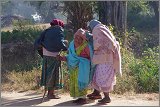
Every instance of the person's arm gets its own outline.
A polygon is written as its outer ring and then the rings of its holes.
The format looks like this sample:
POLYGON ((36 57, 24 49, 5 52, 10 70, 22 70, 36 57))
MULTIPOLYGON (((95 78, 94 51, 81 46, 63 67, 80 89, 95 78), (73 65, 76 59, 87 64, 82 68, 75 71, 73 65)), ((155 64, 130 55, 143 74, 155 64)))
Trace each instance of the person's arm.
POLYGON ((39 55, 43 58, 43 51, 42 46, 43 48, 42 44, 42 40, 43 41, 45 36, 46 30, 44 30, 39 37, 35 40, 34 45, 34 50, 37 50, 39 55))
POLYGON ((34 45, 34 47, 35 49, 42 48, 42 41, 43 41, 45 36, 46 30, 42 32, 39 37, 35 40, 34 45))
POLYGON ((97 34, 93 34, 96 36, 93 36, 93 43, 94 51, 100 50, 98 49, 102 46, 101 45, 98 41, 101 39, 95 35, 97 34))
POLYGON ((67 46, 68 48, 67 44, 68 46, 68 40, 64 40, 65 35, 64 34, 64 29, 62 28, 60 28, 60 32, 61 32, 59 36, 61 40, 61 44, 60 45, 62 46, 60 46, 63 51, 67 51, 67 46))
POLYGON ((63 61, 67 61, 67 58, 64 56, 60 56, 62 62, 63 61))
POLYGON ((93 40, 94 52, 100 50, 98 49, 102 46, 101 45, 99 42, 101 38, 102 35, 101 34, 100 30, 96 28, 97 29, 94 29, 92 33, 93 35, 93 40))

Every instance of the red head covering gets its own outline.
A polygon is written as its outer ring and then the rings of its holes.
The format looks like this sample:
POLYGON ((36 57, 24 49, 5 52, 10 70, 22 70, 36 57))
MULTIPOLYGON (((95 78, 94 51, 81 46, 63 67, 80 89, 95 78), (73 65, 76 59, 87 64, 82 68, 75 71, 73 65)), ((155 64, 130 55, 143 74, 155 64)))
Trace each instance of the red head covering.
POLYGON ((62 20, 59 20, 59 23, 61 27, 64 27, 64 24, 62 20))
POLYGON ((53 26, 58 25, 62 27, 64 27, 64 24, 62 20, 57 19, 53 19, 51 23, 50 21, 50 25, 53 26))

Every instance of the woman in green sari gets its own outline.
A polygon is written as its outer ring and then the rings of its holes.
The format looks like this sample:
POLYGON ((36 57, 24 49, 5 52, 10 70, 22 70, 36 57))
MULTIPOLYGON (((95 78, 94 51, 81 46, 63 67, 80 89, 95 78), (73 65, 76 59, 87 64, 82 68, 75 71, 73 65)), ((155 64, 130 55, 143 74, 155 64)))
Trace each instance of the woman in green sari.
POLYGON ((84 104, 88 103, 87 98, 86 100, 87 88, 91 80, 91 62, 90 60, 92 56, 93 52, 92 46, 90 45, 86 36, 87 32, 86 31, 82 29, 78 29, 78 30, 74 35, 74 39, 70 44, 68 50, 69 52, 67 56, 59 56, 60 60, 65 61, 67 61, 67 64, 69 69, 70 81, 69 80, 70 93, 71 97, 76 98, 78 98, 72 102, 74 103, 83 104, 84 104))

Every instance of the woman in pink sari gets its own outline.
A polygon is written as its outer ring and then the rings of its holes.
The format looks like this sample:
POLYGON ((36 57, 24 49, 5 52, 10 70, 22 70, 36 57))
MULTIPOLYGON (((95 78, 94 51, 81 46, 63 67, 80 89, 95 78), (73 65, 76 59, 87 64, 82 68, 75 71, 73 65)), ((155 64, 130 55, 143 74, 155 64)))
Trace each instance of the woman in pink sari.
POLYGON ((109 29, 104 25, 100 22, 96 20, 91 20, 89 24, 89 27, 92 32, 93 36, 93 40, 94 52, 92 62, 97 65, 96 66, 95 72, 91 83, 91 87, 95 90, 94 91, 93 93, 88 95, 87 97, 88 97, 91 99, 101 99, 101 100, 97 101, 100 103, 110 103, 111 101, 110 97, 109 96, 109 91, 110 93, 113 89, 113 87, 116 83, 116 75, 117 71, 120 75, 122 75, 121 70, 121 64, 120 47, 118 41, 117 41, 109 29), (105 97, 102 99, 100 93, 101 91, 103 92, 105 97))

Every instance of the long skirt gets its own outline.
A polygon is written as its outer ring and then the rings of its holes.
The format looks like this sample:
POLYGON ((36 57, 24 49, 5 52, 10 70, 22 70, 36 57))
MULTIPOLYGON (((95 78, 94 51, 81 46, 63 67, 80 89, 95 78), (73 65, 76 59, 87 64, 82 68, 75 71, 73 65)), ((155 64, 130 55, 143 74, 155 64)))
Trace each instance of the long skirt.
POLYGON ((63 80, 62 75, 62 71, 60 69, 60 65, 61 65, 60 61, 56 59, 56 58, 52 56, 53 57, 49 56, 43 56, 42 72, 41 79, 41 84, 39 85, 44 86, 46 87, 44 88, 50 89, 54 89, 52 88, 57 89, 58 89, 63 87, 62 78, 63 80))
POLYGON ((116 74, 113 68, 113 64, 108 63, 106 64, 99 64, 97 65, 95 70, 96 70, 94 74, 93 79, 91 83, 91 87, 97 90, 104 92, 108 92, 112 91, 114 86, 116 83, 116 74))
POLYGON ((87 93, 87 89, 79 90, 78 85, 78 68, 79 67, 68 70, 70 71, 70 75, 69 78, 70 76, 69 80, 70 78, 69 82, 70 94, 71 97, 76 98, 85 97, 87 93))

